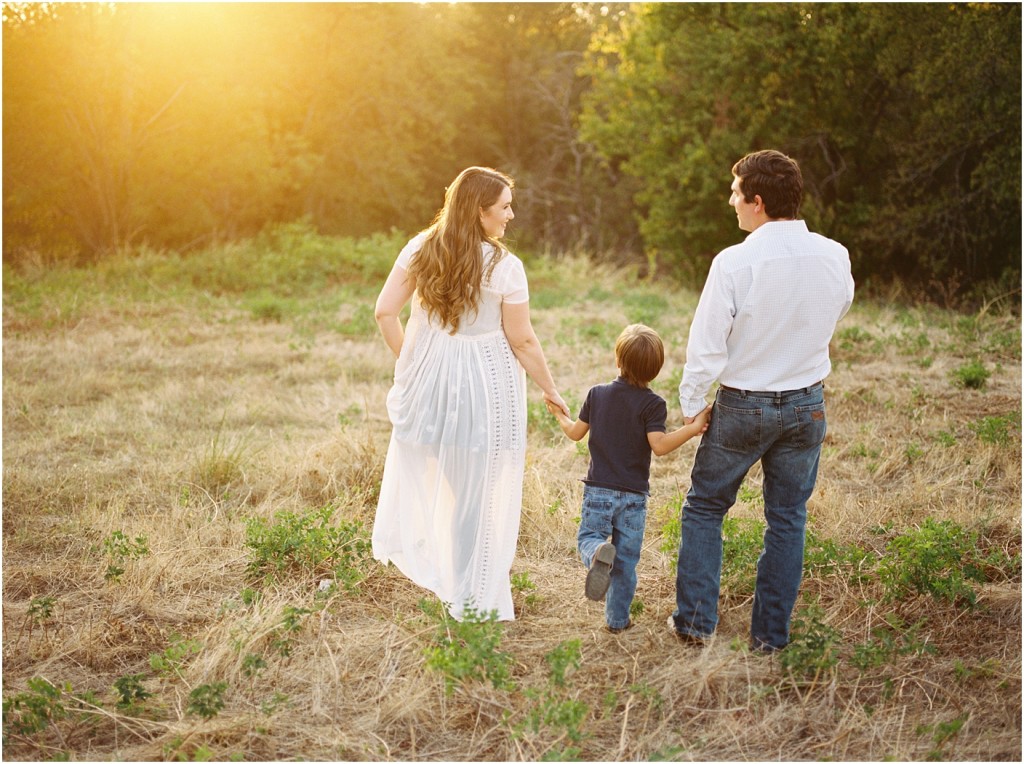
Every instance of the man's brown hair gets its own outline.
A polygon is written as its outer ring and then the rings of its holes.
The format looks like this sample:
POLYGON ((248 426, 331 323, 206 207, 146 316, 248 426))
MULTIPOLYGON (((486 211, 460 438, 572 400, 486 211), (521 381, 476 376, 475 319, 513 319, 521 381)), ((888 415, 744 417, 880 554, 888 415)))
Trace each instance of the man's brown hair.
POLYGON ((775 219, 794 219, 798 216, 803 193, 802 173, 796 161, 776 150, 764 150, 748 154, 734 164, 732 174, 740 179, 740 189, 746 202, 752 203, 756 195, 760 195, 768 217, 775 219))

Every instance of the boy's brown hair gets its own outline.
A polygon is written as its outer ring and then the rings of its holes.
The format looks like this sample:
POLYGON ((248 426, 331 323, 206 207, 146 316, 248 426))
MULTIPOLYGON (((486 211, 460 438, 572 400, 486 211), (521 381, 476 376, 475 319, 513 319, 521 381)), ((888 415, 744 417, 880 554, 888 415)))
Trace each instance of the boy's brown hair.
POLYGON ((661 338, 654 330, 642 324, 631 324, 624 329, 617 339, 615 346, 616 360, 622 377, 632 385, 643 388, 648 387, 650 382, 659 374, 664 362, 664 348, 661 338))

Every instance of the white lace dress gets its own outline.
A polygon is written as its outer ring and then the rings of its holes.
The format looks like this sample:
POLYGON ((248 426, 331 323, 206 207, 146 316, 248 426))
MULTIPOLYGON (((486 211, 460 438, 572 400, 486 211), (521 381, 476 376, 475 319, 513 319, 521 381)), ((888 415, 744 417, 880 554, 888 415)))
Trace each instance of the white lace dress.
MULTIPOLYGON (((509 574, 519 531, 526 439, 525 374, 508 344, 501 324, 501 302, 519 303, 528 301, 527 279, 520 259, 508 252, 496 265, 489 280, 482 285, 482 301, 476 314, 464 318, 456 334, 431 323, 415 294, 387 406, 393 429, 385 464, 372 538, 373 555, 378 561, 394 563, 411 581, 435 593, 448 607, 452 616, 461 620, 467 607, 483 615, 495 610, 500 620, 514 620, 509 574)), ((422 233, 404 247, 396 263, 406 269, 423 242, 422 233)), ((490 245, 484 245, 485 271, 494 253, 490 245)))

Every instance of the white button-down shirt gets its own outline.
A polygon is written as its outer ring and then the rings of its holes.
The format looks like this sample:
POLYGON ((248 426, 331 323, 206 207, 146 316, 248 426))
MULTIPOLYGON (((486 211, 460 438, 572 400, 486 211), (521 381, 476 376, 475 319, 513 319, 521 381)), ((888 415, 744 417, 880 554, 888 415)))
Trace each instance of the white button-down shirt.
POLYGON ((691 325, 683 377, 678 391, 684 416, 693 417, 706 406, 705 398, 714 380, 731 388, 758 391, 786 391, 811 386, 826 377, 831 369, 828 347, 836 325, 852 304, 854 289, 848 250, 837 242, 811 232, 802 220, 767 221, 746 237, 745 241, 722 251, 714 258, 691 325))

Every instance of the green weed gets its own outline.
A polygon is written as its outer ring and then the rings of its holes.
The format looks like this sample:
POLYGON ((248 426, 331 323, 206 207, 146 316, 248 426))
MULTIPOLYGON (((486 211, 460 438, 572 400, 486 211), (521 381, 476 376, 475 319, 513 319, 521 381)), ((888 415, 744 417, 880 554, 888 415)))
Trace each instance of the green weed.
POLYGON ((873 564, 873 558, 870 552, 855 544, 841 544, 832 539, 819 537, 811 524, 807 525, 805 538, 804 573, 807 577, 815 576, 820 577, 842 574, 849 583, 866 581, 873 564))
POLYGON ((756 579, 756 563, 763 547, 765 521, 727 516, 722 524, 723 546, 721 581, 722 589, 733 595, 745 596, 753 593, 756 579))
POLYGON ((117 530, 104 540, 103 547, 108 557, 108 566, 104 576, 108 580, 117 581, 125 572, 125 566, 128 560, 141 558, 149 554, 148 541, 146 537, 142 535, 137 536, 134 540, 128 538, 121 530, 117 530))
POLYGON ((121 710, 132 710, 137 703, 149 698, 152 694, 146 690, 142 682, 144 675, 140 674, 124 675, 113 682, 113 687, 118 696, 117 705, 121 710))
POLYGON ((745 482, 740 487, 737 494, 737 501, 753 508, 763 509, 764 503, 762 489, 758 486, 745 482))
POLYGON ((991 374, 982 362, 976 360, 970 362, 955 369, 950 373, 954 384, 959 387, 970 389, 984 389, 991 374))
MULTIPOLYGON (((528 400, 527 405, 527 427, 530 432, 535 432, 544 436, 551 442, 556 442, 566 439, 557 420, 548 410, 543 400, 528 400)), ((570 405, 570 411, 574 410, 571 403, 567 400, 570 405)))
POLYGON ((510 674, 511 656, 498 650, 503 634, 502 624, 498 621, 496 612, 481 613, 470 607, 464 609, 462 622, 449 617, 438 603, 420 600, 420 609, 438 624, 432 643, 425 651, 427 667, 443 673, 446 692, 451 695, 457 685, 473 681, 489 681, 495 689, 509 689, 514 685, 510 674))
POLYGON ((588 316, 578 316, 563 317, 556 338, 557 342, 569 346, 593 345, 610 350, 614 347, 615 340, 621 332, 623 327, 620 321, 599 320, 588 316))
POLYGON ((27 682, 27 690, 3 699, 2 709, 3 719, 3 735, 5 744, 12 735, 30 736, 46 728, 53 722, 67 716, 68 712, 64 702, 64 695, 72 689, 66 684, 62 690, 42 677, 32 677, 27 682))
POLYGON ((916 442, 911 442, 904 448, 904 455, 908 462, 912 464, 920 459, 925 453, 924 449, 916 442))
POLYGON ((207 449, 197 458, 193 466, 193 482, 213 498, 218 500, 224 497, 229 488, 244 477, 244 466, 251 456, 253 450, 248 436, 235 439, 228 438, 225 432, 226 411, 222 416, 213 439, 207 449))
POLYGON ((535 604, 539 596, 533 593, 537 588, 536 584, 532 582, 528 572, 522 572, 511 575, 511 587, 514 593, 520 593, 525 594, 524 605, 529 606, 535 604))
POLYGON ((44 639, 48 639, 48 632, 49 624, 54 615, 54 611, 57 601, 56 597, 49 595, 42 595, 31 600, 26 614, 26 618, 15 641, 15 645, 19 641, 26 625, 28 626, 28 639, 31 643, 32 636, 36 626, 42 627, 44 639))
POLYGON ((582 752, 578 745, 587 737, 582 727, 590 711, 589 705, 575 697, 568 688, 568 673, 579 668, 581 661, 581 640, 575 639, 561 643, 544 657, 550 668, 547 685, 544 689, 528 688, 523 693, 531 702, 523 721, 513 727, 513 734, 520 737, 528 735, 546 747, 540 760, 549 761, 577 760, 582 752), (559 746, 564 739, 570 742, 570 746, 559 746))
POLYGON ((781 665, 799 684, 808 683, 813 686, 819 682, 822 678, 835 672, 840 660, 840 635, 838 631, 825 622, 825 613, 816 602, 803 609, 794 619, 790 642, 787 647, 778 654, 781 665))
POLYGON ((224 695, 228 687, 227 682, 217 682, 198 686, 191 691, 187 708, 188 713, 200 716, 205 719, 210 719, 218 715, 225 705, 224 695))
POLYGON ((579 668, 581 661, 581 642, 578 638, 561 643, 544 657, 550 668, 550 681, 556 686, 565 687, 567 673, 570 669, 575 670, 579 668))
POLYGON ((279 323, 299 312, 296 300, 292 298, 283 298, 277 295, 261 292, 247 298, 244 303, 254 318, 260 321, 271 323, 279 323))
POLYGON ((281 657, 288 658, 291 654, 293 643, 291 635, 298 633, 303 628, 305 616, 313 612, 307 608, 295 607, 287 604, 282 611, 282 619, 275 630, 277 634, 272 644, 281 657))
POLYGON ((284 511, 275 514, 274 521, 269 523, 261 518, 252 518, 247 523, 245 546, 252 554, 247 570, 252 577, 263 578, 291 574, 314 576, 331 574, 346 591, 355 592, 364 575, 363 566, 369 554, 370 544, 359 521, 333 521, 335 507, 330 505, 301 514, 284 511))
POLYGON ((151 669, 158 674, 181 678, 182 671, 192 657, 200 653, 203 648, 202 642, 192 639, 185 639, 179 635, 175 634, 170 636, 170 645, 161 653, 150 654, 149 661, 151 669))
POLYGON ((977 534, 964 529, 952 521, 927 518, 920 527, 906 532, 889 541, 886 547, 887 552, 878 569, 888 600, 898 600, 910 594, 928 594, 937 599, 972 605, 976 602, 976 590, 967 582, 985 580, 977 553, 977 534))
POLYGON ((258 654, 250 653, 245 656, 242 663, 242 673, 248 678, 253 679, 257 677, 268 665, 265 659, 258 654))
POLYGON ((55 597, 48 595, 36 597, 31 600, 27 613, 30 618, 37 623, 43 624, 52 618, 55 605, 57 601, 55 597))
POLYGON ((931 735, 934 748, 926 754, 925 761, 943 761, 952 758, 943 748, 959 733, 971 715, 965 714, 946 722, 940 722, 933 725, 920 725, 916 730, 918 735, 931 735))
POLYGON ((1001 664, 998 658, 989 658, 976 664, 969 666, 959 659, 954 660, 954 665, 953 670, 954 676, 958 682, 965 683, 977 678, 989 678, 995 676, 996 672, 1001 668, 1001 664))
POLYGON ((900 656, 931 654, 936 650, 935 646, 929 643, 927 638, 920 635, 921 630, 926 622, 922 620, 908 627, 896 614, 890 613, 885 617, 886 625, 872 628, 872 639, 865 643, 856 646, 850 659, 851 664, 862 671, 890 663, 900 656))
POLYGON ((1021 431, 1021 412, 1017 411, 1005 416, 989 416, 968 424, 968 428, 983 442, 995 445, 1003 446, 1011 444, 1015 437, 1019 439, 1021 431))
POLYGON ((675 568, 678 561, 678 550, 681 538, 681 509, 685 499, 685 494, 677 493, 667 504, 660 508, 658 514, 662 517, 667 517, 661 525, 660 534, 661 541, 658 548, 663 553, 669 556, 671 567, 675 568))

